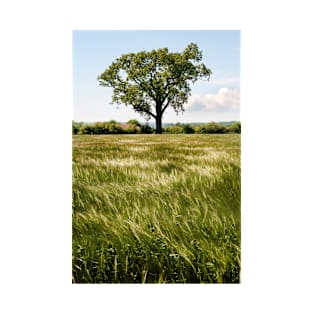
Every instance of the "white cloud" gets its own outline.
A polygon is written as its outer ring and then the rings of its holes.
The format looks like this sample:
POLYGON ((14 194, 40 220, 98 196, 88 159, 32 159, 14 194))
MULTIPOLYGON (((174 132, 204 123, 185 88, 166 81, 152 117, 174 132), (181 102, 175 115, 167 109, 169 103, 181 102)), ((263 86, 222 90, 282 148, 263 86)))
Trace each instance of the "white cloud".
POLYGON ((238 110, 240 105, 240 93, 239 89, 220 88, 217 94, 212 94, 208 93, 204 95, 194 95, 190 97, 187 103, 186 108, 187 111, 223 111, 238 110))

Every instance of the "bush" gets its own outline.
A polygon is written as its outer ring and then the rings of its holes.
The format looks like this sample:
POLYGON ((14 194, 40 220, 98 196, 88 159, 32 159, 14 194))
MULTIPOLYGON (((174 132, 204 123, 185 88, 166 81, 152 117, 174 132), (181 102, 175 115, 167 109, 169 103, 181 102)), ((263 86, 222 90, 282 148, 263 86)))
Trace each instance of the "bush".
POLYGON ((114 121, 110 121, 106 123, 110 134, 119 134, 124 133, 124 132, 120 125, 118 124, 114 121))
POLYGON ((139 128, 137 126, 133 125, 129 125, 128 127, 123 129, 124 132, 128 134, 134 134, 139 133, 139 128))
POLYGON ((239 122, 235 122, 237 123, 232 123, 234 124, 230 125, 228 129, 230 133, 236 133, 241 134, 241 123, 239 122))
POLYGON ((129 120, 126 125, 124 123, 122 126, 123 131, 128 134, 133 134, 140 133, 141 124, 136 120, 134 119, 130 120, 129 120))
POLYGON ((136 119, 132 119, 128 121, 127 124, 130 125, 137 126, 141 127, 141 125, 136 119))
POLYGON ((79 129, 78 133, 81 134, 108 134, 120 134, 124 133, 124 132, 120 125, 118 124, 114 121, 111 121, 107 122, 97 122, 93 124, 83 124, 79 129))
POLYGON ((183 133, 193 133, 196 131, 188 124, 175 123, 177 124, 173 126, 169 126, 164 129, 165 132, 176 134, 183 133))
POLYGON ((148 125, 141 125, 140 128, 140 133, 145 134, 150 134, 154 132, 154 129, 148 125))
POLYGON ((98 122, 93 125, 93 130, 94 134, 107 134, 109 133, 109 129, 107 123, 103 122, 98 122))
POLYGON ((194 127, 193 129, 190 125, 186 124, 183 124, 182 128, 183 126, 183 132, 187 134, 190 133, 195 133, 194 127))
MULTIPOLYGON (((91 124, 86 124, 82 122, 72 122, 72 134, 140 134, 150 134, 155 132, 155 130, 147 124, 142 126, 137 120, 128 120, 127 125, 118 123, 114 120, 105 122, 98 122, 91 124)), ((227 126, 217 123, 212 122, 212 123, 205 124, 197 126, 193 126, 186 124, 177 123, 173 126, 164 127, 163 131, 167 133, 177 134, 184 133, 189 134, 193 133, 204 134, 213 134, 234 133, 241 134, 241 122, 236 122, 227 126)))
POLYGON ((80 126, 79 133, 80 134, 86 134, 91 135, 89 134, 94 134, 94 129, 91 125, 85 124, 81 127, 80 126))
POLYGON ((72 121, 72 134, 78 134, 80 129, 83 125, 85 123, 81 122, 78 122, 72 121))
POLYGON ((165 132, 170 133, 176 134, 185 132, 183 131, 183 127, 179 125, 174 125, 176 126, 169 126, 165 128, 164 129, 165 132))
POLYGON ((201 133, 206 134, 210 133, 217 134, 226 133, 226 127, 220 124, 214 123, 213 122, 205 125, 199 126, 195 128, 196 133, 201 133))

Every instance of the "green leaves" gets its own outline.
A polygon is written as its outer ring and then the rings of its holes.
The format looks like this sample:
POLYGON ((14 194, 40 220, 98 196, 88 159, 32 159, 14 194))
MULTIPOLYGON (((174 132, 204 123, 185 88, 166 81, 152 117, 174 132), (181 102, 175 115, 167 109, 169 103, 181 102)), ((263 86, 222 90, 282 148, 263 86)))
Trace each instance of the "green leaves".
POLYGON ((150 52, 144 51, 136 53, 123 54, 112 63, 98 78, 100 86, 109 87, 113 88, 112 102, 119 104, 123 103, 127 106, 131 106, 135 111, 147 116, 149 118, 161 119, 165 110, 170 106, 178 113, 184 111, 183 106, 187 101, 191 91, 190 84, 195 82, 199 79, 210 79, 211 71, 206 65, 200 62, 202 59, 202 53, 195 43, 190 43, 182 53, 170 53, 167 48, 158 49, 150 52))

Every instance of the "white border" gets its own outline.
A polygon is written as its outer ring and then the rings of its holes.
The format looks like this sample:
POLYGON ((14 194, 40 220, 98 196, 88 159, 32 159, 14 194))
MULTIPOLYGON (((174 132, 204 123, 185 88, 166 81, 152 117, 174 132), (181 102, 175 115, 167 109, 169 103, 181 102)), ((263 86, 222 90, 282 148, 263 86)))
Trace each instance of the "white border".
POLYGON ((4 312, 82 312, 98 310, 111 310, 141 312, 178 311, 259 312, 303 312, 312 310, 312 303, 309 299, 312 276, 311 266, 312 212, 311 188, 312 164, 311 136, 312 78, 311 11, 304 1, 283 3, 270 1, 255 2, 239 1, 159 1, 151 3, 144 1, 116 1, 112 2, 94 1, 56 1, 52 2, 26 1, 7 2, 1 9, 1 132, 2 136, 1 169, 2 186, 1 207, 1 279, 3 290, 1 304, 4 312), (241 99, 242 143, 242 236, 243 260, 242 283, 238 285, 137 286, 89 285, 71 285, 71 129, 72 110, 71 59, 71 33, 72 29, 241 29, 242 41, 241 99))

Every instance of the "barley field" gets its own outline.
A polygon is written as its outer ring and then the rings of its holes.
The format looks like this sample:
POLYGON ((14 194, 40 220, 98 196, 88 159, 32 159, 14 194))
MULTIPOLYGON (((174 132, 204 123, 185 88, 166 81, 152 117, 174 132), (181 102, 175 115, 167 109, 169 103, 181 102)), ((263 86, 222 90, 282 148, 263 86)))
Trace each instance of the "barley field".
POLYGON ((240 283, 240 202, 241 191, 240 135, 236 134, 211 135, 199 134, 154 134, 150 135, 73 135, 73 142, 72 263, 72 283, 240 283))

